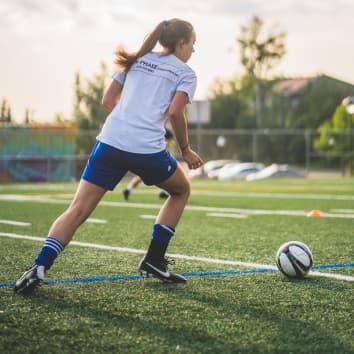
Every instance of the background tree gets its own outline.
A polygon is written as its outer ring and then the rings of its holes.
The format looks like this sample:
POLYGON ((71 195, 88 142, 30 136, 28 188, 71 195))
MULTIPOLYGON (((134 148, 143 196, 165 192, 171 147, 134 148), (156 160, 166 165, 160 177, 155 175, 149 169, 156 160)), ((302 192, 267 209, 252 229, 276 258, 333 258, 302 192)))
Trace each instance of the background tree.
POLYGON ((208 128, 217 129, 251 129, 256 127, 254 111, 254 91, 253 82, 249 75, 245 75, 240 78, 236 78, 226 81, 222 81, 218 80, 214 82, 212 92, 211 90, 209 99, 210 101, 211 119, 208 128))
POLYGON ((77 149, 76 154, 80 155, 84 155, 82 161, 77 163, 77 169, 78 173, 81 173, 85 163, 85 158, 91 151, 95 141, 95 137, 102 126, 108 114, 108 112, 101 104, 102 99, 109 75, 107 66, 103 63, 101 63, 99 72, 93 75, 93 78, 83 80, 79 72, 75 74, 74 91, 74 96, 73 119, 77 129, 77 149))
POLYGON ((344 97, 350 95, 353 91, 354 85, 323 75, 319 75, 310 81, 298 104, 294 109, 293 114, 293 121, 291 127, 294 128, 304 129, 308 128, 312 129, 316 129, 322 125, 325 121, 330 121, 335 113, 336 109, 341 103, 344 97))
POLYGON ((316 150, 328 152, 327 159, 333 162, 341 158, 338 154, 344 154, 343 161, 345 169, 351 170, 352 159, 351 155, 353 147, 353 140, 349 129, 354 126, 354 115, 348 113, 347 108, 341 103, 337 108, 331 120, 327 120, 319 127, 320 137, 314 141, 314 146, 316 150), (343 130, 348 130, 348 135, 343 135, 343 130))
POLYGON ((0 108, 0 122, 7 123, 11 123, 12 119, 12 111, 10 106, 6 99, 2 99, 1 105, 0 108))
POLYGON ((77 143, 78 149, 78 154, 88 154, 92 149, 94 138, 102 126, 108 114, 107 110, 103 107, 101 103, 105 88, 106 88, 107 78, 109 78, 107 67, 103 62, 100 67, 100 71, 94 75, 92 79, 88 79, 82 80, 79 72, 75 75, 74 94, 75 98, 74 102, 73 117, 78 130, 78 139, 77 143))
POLYGON ((263 104, 262 93, 262 80, 267 77, 271 69, 279 62, 286 52, 285 43, 286 33, 272 29, 267 32, 264 31, 264 23, 262 19, 256 16, 254 16, 248 24, 244 26, 241 26, 241 34, 237 39, 240 49, 241 63, 252 80, 255 88, 255 97, 256 119, 257 127, 260 128, 262 124, 262 108, 263 104))
POLYGON ((32 109, 27 108, 25 109, 24 124, 27 125, 31 123, 34 123, 34 110, 32 109))

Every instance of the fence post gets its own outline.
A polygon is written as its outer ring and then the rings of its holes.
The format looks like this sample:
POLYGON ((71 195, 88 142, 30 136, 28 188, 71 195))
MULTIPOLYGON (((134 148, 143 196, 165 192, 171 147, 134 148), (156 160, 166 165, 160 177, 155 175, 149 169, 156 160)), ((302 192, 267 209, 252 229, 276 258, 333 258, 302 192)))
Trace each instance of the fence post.
POLYGON ((308 175, 310 171, 310 160, 311 138, 311 134, 309 130, 308 129, 304 131, 305 139, 305 167, 306 175, 308 175))
POLYGON ((51 181, 51 177, 50 170, 51 172, 50 150, 50 141, 51 141, 50 137, 50 133, 48 132, 46 136, 47 138, 47 162, 46 166, 47 170, 47 182, 49 182, 51 181))
POLYGON ((258 160, 258 139, 257 132, 254 130, 252 130, 252 156, 253 162, 257 162, 258 160))

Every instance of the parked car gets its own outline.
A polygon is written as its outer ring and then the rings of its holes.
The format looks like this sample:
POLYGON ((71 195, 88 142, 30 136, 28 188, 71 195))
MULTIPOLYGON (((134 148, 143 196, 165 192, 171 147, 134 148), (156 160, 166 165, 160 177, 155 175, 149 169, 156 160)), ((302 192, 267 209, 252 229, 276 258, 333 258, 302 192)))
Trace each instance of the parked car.
POLYGON ((304 177, 304 174, 297 170, 289 168, 288 165, 283 165, 273 164, 269 166, 258 172, 250 174, 247 176, 246 180, 249 181, 264 179, 269 178, 274 178, 295 177, 304 177))
POLYGON ((214 160, 220 162, 216 164, 213 164, 212 168, 208 167, 206 173, 209 178, 218 178, 218 175, 221 169, 225 167, 227 165, 232 165, 240 162, 237 160, 214 160))
POLYGON ((206 176, 210 177, 209 174, 210 173, 221 168, 226 164, 232 162, 236 162, 235 160, 221 159, 219 160, 210 160, 206 162, 203 166, 194 170, 190 170, 188 175, 192 178, 195 177, 199 177, 206 176))
POLYGON ((217 178, 220 180, 222 180, 245 179, 250 173, 254 173, 259 171, 263 169, 264 168, 264 164, 260 163, 241 163, 237 162, 239 163, 231 163, 227 164, 219 170, 217 178))

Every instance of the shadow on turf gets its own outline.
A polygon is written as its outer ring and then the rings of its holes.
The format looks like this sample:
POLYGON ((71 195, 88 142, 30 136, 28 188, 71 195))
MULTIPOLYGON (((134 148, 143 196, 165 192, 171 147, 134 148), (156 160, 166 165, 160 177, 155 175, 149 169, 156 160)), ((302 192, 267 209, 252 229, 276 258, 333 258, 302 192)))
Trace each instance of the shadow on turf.
MULTIPOLYGON (((153 348, 148 349, 144 342, 139 343, 140 347, 135 345, 134 341, 131 341, 130 345, 118 343, 112 352, 122 353, 135 352, 165 352, 175 352, 176 346, 183 346, 184 350, 191 352, 204 352, 205 348, 215 348, 214 353, 217 349, 221 349, 225 353, 233 353, 235 348, 233 344, 223 340, 201 328, 192 328, 188 322, 176 322, 175 316, 169 320, 168 318, 161 321, 161 318, 154 319, 148 316, 140 315, 143 309, 143 307, 135 313, 130 310, 125 312, 124 304, 119 303, 113 308, 105 309, 101 309, 99 304, 90 302, 88 299, 75 302, 62 298, 62 294, 49 292, 47 294, 39 293, 40 289, 34 293, 25 297, 30 300, 43 311, 46 307, 56 313, 63 313, 75 318, 90 318, 95 325, 94 331, 100 327, 99 323, 107 329, 107 323, 113 332, 116 329, 123 330, 128 335, 138 338, 143 336, 150 339, 154 338, 153 348), (163 348, 159 349, 159 342, 166 346, 163 348)), ((94 352, 102 350, 97 342, 97 347, 90 346, 90 350, 94 352)), ((48 333, 42 332, 41 336, 49 335, 51 332, 55 332, 55 328, 51 327, 48 333)), ((78 333, 85 331, 85 328, 80 328, 76 327, 74 331, 78 333)), ((80 344, 83 341, 78 336, 76 341, 80 344)), ((82 348, 78 346, 77 351, 82 353, 82 348)), ((158 283, 158 286, 166 287, 165 284, 158 283)), ((63 351, 67 350, 63 340, 63 351)), ((68 336, 73 335, 70 329, 68 336)), ((173 285, 170 287, 178 287, 178 285, 173 285)))
MULTIPOLYGON (((65 292, 58 288, 48 287, 40 289, 31 296, 25 296, 37 307, 50 313, 60 313, 65 317, 72 318, 75 322, 77 318, 90 319, 74 328, 79 333, 77 338, 72 336, 72 332, 68 330, 62 330, 63 339, 67 334, 70 338, 68 346, 77 343, 81 350, 82 340, 79 334, 89 332, 93 337, 97 328, 108 328, 108 332, 112 332, 116 329, 135 338, 153 338, 156 343, 167 344, 171 351, 178 345, 191 352, 210 352, 235 353, 239 352, 256 353, 263 353, 286 352, 295 350, 302 352, 307 348, 310 353, 336 352, 341 353, 349 353, 352 349, 345 346, 340 341, 319 325, 315 324, 313 319, 308 321, 296 319, 296 312, 306 310, 294 304, 287 304, 283 309, 281 303, 273 312, 261 305, 264 299, 237 299, 238 284, 234 285, 235 298, 227 297, 212 295, 208 286, 204 291, 197 291, 195 286, 166 285, 154 280, 143 280, 142 287, 157 293, 167 295, 162 298, 174 300, 179 298, 188 300, 185 304, 197 303, 209 313, 216 312, 220 314, 216 319, 219 323, 214 326, 219 326, 223 318, 237 318, 240 322, 235 323, 234 336, 221 338, 219 333, 210 332, 210 326, 197 326, 198 322, 178 321, 175 314, 162 314, 163 320, 158 316, 154 317, 144 314, 144 305, 140 304, 136 308, 127 308, 125 302, 115 303, 102 300, 103 306, 95 300, 91 299, 89 293, 89 288, 83 289, 88 294, 86 298, 80 297, 79 301, 69 297, 63 298, 65 292), (252 328, 251 338, 255 338, 256 345, 250 339, 246 345, 244 340, 237 340, 238 336, 248 336, 244 332, 249 321, 259 323, 258 327, 252 328), (260 351, 258 339, 268 327, 272 330, 265 347, 260 351), (93 327, 86 323, 95 323, 93 327)), ((349 290, 349 284, 311 277, 300 280, 282 279, 282 282, 296 285, 296 289, 303 287, 316 287, 340 292, 349 290)), ((137 344, 131 343, 130 347, 126 340, 121 345, 119 339, 112 341, 112 350, 122 352, 144 347, 143 343, 137 344)), ((88 349, 95 351, 103 350, 99 342, 92 341, 88 349)), ((60 330, 60 322, 54 327, 44 331, 43 336, 50 335, 51 331, 60 330)), ((202 311, 199 321, 210 321, 213 327, 212 319, 207 319, 202 311)), ((278 301, 275 297, 267 300, 274 304, 278 301)), ((161 307, 161 313, 167 312, 163 305, 156 305, 161 307)), ((225 278, 219 286, 225 286, 225 278)), ((185 311, 196 311, 187 307, 185 311)), ((125 299, 128 303, 134 299, 125 299)), ((296 291, 297 297, 302 292, 296 291)), ((153 348, 150 340, 149 349, 153 348)), ((162 299, 159 294, 156 299, 162 299)), ((64 351, 69 348, 64 346, 64 351)))
MULTIPOLYGON (((249 304, 245 304, 243 300, 233 302, 226 300, 219 296, 212 296, 205 292, 192 291, 186 287, 170 286, 166 287, 159 284, 148 284, 155 291, 168 294, 177 292, 179 297, 198 302, 204 304, 208 307, 214 307, 218 312, 221 311, 225 317, 232 316, 236 313, 246 322, 250 320, 260 322, 261 328, 266 327, 272 328, 278 334, 269 339, 272 349, 263 348, 260 352, 259 347, 246 346, 234 347, 232 352, 259 353, 273 353, 277 352, 286 353, 291 352, 332 353, 352 353, 352 348, 347 347, 327 331, 323 329, 320 325, 302 320, 291 318, 291 316, 296 316, 297 311, 301 311, 296 304, 282 309, 281 305, 276 307, 276 311, 270 311, 264 308, 261 301, 253 305, 249 304)), ((308 278, 303 279, 285 279, 286 282, 296 283, 297 287, 302 285, 309 286, 323 286, 327 281, 308 278)), ((336 287, 336 291, 342 291, 343 287, 336 287)), ((258 329, 261 337, 262 329, 258 329)), ((257 332, 257 327, 253 329, 257 332)))
POLYGON ((308 277, 301 279, 293 279, 284 277, 283 282, 296 284, 297 286, 304 287, 315 287, 327 290, 338 291, 353 291, 353 287, 352 283, 348 282, 338 281, 326 279, 314 276, 310 276, 312 277, 308 277))

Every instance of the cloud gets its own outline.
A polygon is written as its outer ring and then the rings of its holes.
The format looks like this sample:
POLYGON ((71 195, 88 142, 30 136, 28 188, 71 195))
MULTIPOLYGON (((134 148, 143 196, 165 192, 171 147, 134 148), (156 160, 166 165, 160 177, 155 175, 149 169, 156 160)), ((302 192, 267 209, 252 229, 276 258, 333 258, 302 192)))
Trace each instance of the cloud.
POLYGON ((240 26, 248 23, 252 16, 257 15, 264 19, 265 29, 274 24, 280 25, 281 29, 288 33, 287 42, 288 52, 278 69, 284 73, 298 75, 322 71, 334 73, 339 76, 354 80, 353 63, 353 51, 349 43, 353 22, 354 0, 166 0, 0 0, 0 48, 3 49, 0 58, 0 90, 22 113, 25 107, 34 107, 40 117, 51 116, 53 111, 69 110, 74 73, 79 69, 85 75, 90 76, 97 68, 101 60, 111 62, 115 46, 122 43, 130 50, 136 50, 147 32, 153 28, 159 21, 174 17, 180 17, 192 22, 197 32, 196 54, 192 58, 190 65, 198 72, 198 83, 199 97, 203 96, 207 86, 217 77, 228 77, 241 72, 235 39, 239 35, 240 26), (229 48, 235 48, 231 54, 229 48))
POLYGON ((26 36, 29 31, 46 32, 51 31, 92 30, 99 29, 112 25, 145 25, 150 24, 159 19, 177 17, 197 19, 198 16, 209 17, 218 17, 244 21, 256 15, 270 19, 283 19, 293 26, 300 26, 299 17, 325 17, 330 19, 334 16, 347 16, 354 13, 354 2, 350 0, 283 0, 279 1, 261 0, 181 0, 177 1, 173 0, 122 0, 118 1, 112 0, 61 0, 57 1, 47 0, 0 0, 0 29, 26 36))

